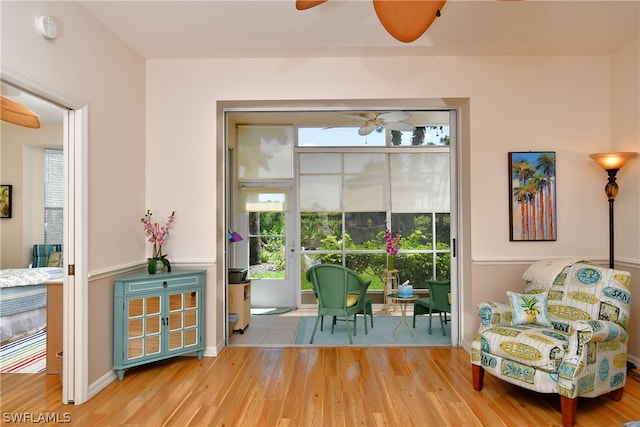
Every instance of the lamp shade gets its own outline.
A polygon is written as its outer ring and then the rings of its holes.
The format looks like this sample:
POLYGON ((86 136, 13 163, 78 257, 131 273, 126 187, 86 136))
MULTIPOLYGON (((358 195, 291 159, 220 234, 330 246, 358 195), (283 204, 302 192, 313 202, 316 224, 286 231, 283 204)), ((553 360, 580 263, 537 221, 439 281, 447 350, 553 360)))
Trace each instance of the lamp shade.
POLYGON ((630 160, 638 156, 638 153, 634 152, 616 152, 612 153, 596 153, 588 155, 599 164, 603 169, 608 170, 616 170, 620 169, 630 160))

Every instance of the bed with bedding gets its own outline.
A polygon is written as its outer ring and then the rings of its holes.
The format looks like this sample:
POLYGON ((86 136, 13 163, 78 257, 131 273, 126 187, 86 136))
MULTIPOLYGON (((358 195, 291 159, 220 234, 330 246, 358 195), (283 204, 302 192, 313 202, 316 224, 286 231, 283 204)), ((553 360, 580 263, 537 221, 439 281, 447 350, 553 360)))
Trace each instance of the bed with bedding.
POLYGON ((59 267, 42 267, 40 268, 25 268, 0 270, 0 342, 7 342, 27 334, 33 333, 46 327, 47 309, 47 282, 61 282, 63 278, 63 269, 59 267))

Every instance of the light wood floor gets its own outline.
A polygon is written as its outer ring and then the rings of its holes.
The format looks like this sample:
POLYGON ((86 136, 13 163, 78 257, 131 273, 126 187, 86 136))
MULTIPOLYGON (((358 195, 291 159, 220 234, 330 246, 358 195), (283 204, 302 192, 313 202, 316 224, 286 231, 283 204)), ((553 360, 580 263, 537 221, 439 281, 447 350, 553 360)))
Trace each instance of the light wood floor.
MULTIPOLYGON (((469 357, 463 348, 373 348, 344 347, 330 348, 291 347, 287 348, 260 348, 237 347, 225 349, 217 358, 180 357, 128 370, 123 381, 115 381, 83 405, 61 405, 57 375, 1 374, 1 424, 9 424, 10 417, 26 413, 33 417, 57 415, 59 421, 69 417, 72 425, 86 426, 291 426, 557 426, 561 424, 558 396, 538 394, 521 389, 486 375, 483 392, 477 392, 472 389, 469 357)), ((612 401, 606 396, 578 401, 577 426, 621 426, 626 422, 640 419, 640 381, 630 375, 621 402, 612 401)))

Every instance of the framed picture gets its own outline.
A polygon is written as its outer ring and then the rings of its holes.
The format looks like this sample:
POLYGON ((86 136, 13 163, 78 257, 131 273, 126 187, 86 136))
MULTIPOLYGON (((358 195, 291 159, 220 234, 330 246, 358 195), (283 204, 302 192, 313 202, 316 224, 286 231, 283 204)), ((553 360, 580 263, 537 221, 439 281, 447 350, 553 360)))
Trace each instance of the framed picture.
POLYGON ((510 241, 557 241, 556 185, 556 152, 509 152, 509 203, 510 241))
POLYGON ((0 218, 11 218, 12 214, 12 185, 0 185, 0 218))

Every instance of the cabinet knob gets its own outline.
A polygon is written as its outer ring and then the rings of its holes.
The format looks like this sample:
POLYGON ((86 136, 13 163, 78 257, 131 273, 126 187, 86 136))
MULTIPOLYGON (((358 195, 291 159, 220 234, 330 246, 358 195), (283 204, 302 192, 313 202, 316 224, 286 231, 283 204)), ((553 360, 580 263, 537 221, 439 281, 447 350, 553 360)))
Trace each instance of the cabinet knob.
POLYGON ((167 281, 163 281, 163 287, 166 288, 168 286, 167 281))

